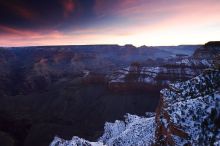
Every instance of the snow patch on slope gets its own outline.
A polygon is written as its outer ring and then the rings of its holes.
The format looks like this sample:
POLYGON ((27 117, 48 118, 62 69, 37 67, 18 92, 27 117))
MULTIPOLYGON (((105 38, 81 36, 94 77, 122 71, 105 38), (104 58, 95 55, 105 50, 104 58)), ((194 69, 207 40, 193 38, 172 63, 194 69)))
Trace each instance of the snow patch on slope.
MULTIPOLYGON (((133 145, 142 146, 147 145, 145 146, 149 145, 154 142, 155 121, 155 119, 154 117, 148 118, 144 117, 140 117, 133 115, 127 114, 126 116, 125 123, 125 128, 120 134, 108 137, 110 136, 108 135, 112 133, 115 131, 119 131, 117 128, 120 126, 113 126, 109 127, 108 125, 105 126, 105 130, 104 134, 99 140, 106 144, 111 146, 112 145, 122 146, 127 145, 125 146, 133 145), (117 127, 116 129, 114 128, 117 127)), ((116 123, 111 123, 114 125, 118 125, 118 122, 114 122, 116 123)))
POLYGON ((104 146, 103 143, 97 142, 90 142, 78 137, 73 136, 75 137, 71 138, 73 139, 69 141, 68 140, 64 140, 58 137, 55 137, 53 141, 50 145, 51 146, 104 146))
MULTIPOLYGON (((171 134, 171 138, 175 144, 180 145, 188 144, 193 145, 208 145, 216 143, 220 140, 220 133, 218 125, 220 118, 220 94, 219 90, 220 84, 220 71, 216 69, 205 69, 204 73, 190 80, 183 82, 178 82, 174 84, 170 84, 169 89, 163 89, 161 92, 163 98, 164 106, 160 117, 162 126, 168 131, 175 131, 172 129, 178 129, 176 133, 175 132, 171 134), (168 118, 168 123, 163 121, 167 121, 168 118)), ((170 136, 163 133, 162 134, 163 137, 170 136)))
POLYGON ((105 146, 103 145, 111 146, 115 145, 120 146, 134 146, 132 145, 139 146, 147 146, 153 143, 155 138, 154 136, 155 130, 155 117, 149 117, 155 114, 147 114, 147 117, 140 117, 135 115, 127 114, 125 117, 125 121, 121 121, 117 120, 113 123, 109 123, 109 122, 106 123, 104 128, 104 132, 103 136, 99 138, 98 142, 90 142, 81 138, 77 137, 73 137, 72 140, 68 141, 62 139, 57 137, 55 137, 53 141, 50 145, 51 146, 76 146, 80 145, 85 146, 105 146))

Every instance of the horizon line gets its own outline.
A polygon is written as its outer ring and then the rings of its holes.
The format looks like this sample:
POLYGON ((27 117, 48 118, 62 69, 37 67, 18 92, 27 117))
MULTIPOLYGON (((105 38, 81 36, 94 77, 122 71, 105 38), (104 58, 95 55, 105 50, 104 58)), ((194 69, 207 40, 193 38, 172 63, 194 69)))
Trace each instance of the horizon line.
POLYGON ((104 44, 106 43, 100 44, 68 44, 66 45, 62 44, 58 45, 60 44, 54 45, 28 45, 26 46, 27 45, 22 46, 24 45, 20 46, 0 46, 0 48, 20 48, 25 47, 23 48, 34 47, 49 47, 64 46, 122 46, 120 47, 127 46, 133 46, 137 48, 145 46, 148 47, 162 47, 177 46, 198 46, 203 45, 209 42, 216 42, 217 41, 208 41, 208 42, 199 44, 200 43, 196 44, 198 43, 194 44, 187 44, 171 45, 173 44, 169 45, 142 45, 138 46, 133 44, 129 44, 131 43, 121 45, 119 44, 104 44))

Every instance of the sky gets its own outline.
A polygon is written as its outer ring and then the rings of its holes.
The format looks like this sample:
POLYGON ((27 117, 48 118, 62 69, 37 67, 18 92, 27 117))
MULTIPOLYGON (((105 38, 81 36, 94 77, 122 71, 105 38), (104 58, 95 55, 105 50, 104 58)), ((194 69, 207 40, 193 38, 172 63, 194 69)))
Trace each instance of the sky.
POLYGON ((220 0, 0 0, 0 46, 26 46, 49 45, 75 45, 98 44, 120 44, 118 45, 131 44, 138 46, 144 45, 153 46, 189 44, 203 44, 209 41, 220 41, 220 0))

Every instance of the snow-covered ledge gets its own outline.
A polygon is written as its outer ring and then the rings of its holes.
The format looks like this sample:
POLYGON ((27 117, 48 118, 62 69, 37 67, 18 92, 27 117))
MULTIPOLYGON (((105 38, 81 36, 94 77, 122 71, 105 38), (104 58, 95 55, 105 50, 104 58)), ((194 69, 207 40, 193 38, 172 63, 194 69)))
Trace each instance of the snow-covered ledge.
POLYGON ((60 138, 56 137, 54 139, 50 146, 102 146, 106 145, 108 146, 112 146, 117 144, 117 146, 122 146, 126 145, 127 146, 131 145, 142 146, 147 146, 153 143, 154 142, 155 124, 155 119, 154 114, 150 114, 148 112, 146 117, 140 117, 135 115, 127 114, 125 117, 125 121, 121 121, 117 120, 113 123, 106 122, 104 129, 104 135, 99 138, 97 142, 91 142, 81 138, 73 136, 72 140, 64 140, 60 138))

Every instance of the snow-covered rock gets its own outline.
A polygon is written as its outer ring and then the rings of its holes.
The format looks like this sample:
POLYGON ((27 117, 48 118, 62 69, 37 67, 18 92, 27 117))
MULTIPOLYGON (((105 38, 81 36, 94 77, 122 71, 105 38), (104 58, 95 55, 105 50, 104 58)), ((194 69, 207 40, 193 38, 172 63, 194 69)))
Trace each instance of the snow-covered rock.
POLYGON ((155 66, 142 66, 137 62, 132 63, 130 66, 121 69, 116 71, 110 75, 107 76, 108 83, 110 88, 114 89, 115 88, 119 88, 123 89, 123 87, 127 87, 129 89, 133 86, 138 85, 136 86, 157 85, 167 85, 171 82, 179 80, 184 81, 192 78, 202 73, 203 69, 213 67, 213 58, 205 59, 200 59, 202 58, 197 59, 193 57, 185 56, 183 57, 178 57, 169 59, 163 62, 163 64, 155 66))
POLYGON ((216 69, 209 69, 204 71, 204 73, 192 79, 185 82, 179 82, 170 85, 168 89, 163 89, 161 92, 161 97, 159 105, 157 109, 156 116, 156 143, 159 145, 186 145, 211 145, 217 143, 220 139, 220 128, 218 124, 220 121, 220 93, 219 89, 220 85, 220 71, 216 69))
POLYGON ((154 143, 155 123, 155 117, 150 116, 154 114, 147 114, 148 117, 140 117, 135 115, 127 114, 125 117, 125 121, 121 121, 117 120, 113 123, 106 122, 104 129, 104 135, 99 138, 98 142, 90 142, 86 140, 77 137, 73 137, 72 140, 68 141, 62 139, 57 137, 55 137, 53 141, 50 145, 51 146, 101 146, 105 145, 110 146, 147 146, 153 143, 154 143))
POLYGON ((104 146, 103 143, 97 142, 90 142, 78 137, 73 137, 72 140, 68 141, 69 140, 64 140, 58 137, 55 137, 53 141, 50 145, 51 146, 104 146))
POLYGON ((124 117, 126 117, 125 122, 123 122, 125 125, 125 127, 122 126, 118 131, 118 124, 120 124, 117 121, 109 126, 109 124, 105 125, 105 130, 104 135, 98 140, 110 146, 116 145, 119 146, 131 146, 133 145, 142 146, 146 145, 147 146, 153 143, 154 141, 155 122, 155 118, 153 117, 148 118, 144 117, 140 117, 133 115, 128 114, 124 117), (113 135, 110 133, 115 133, 115 130, 118 134, 117 135, 113 135), (122 131, 119 133, 117 132, 120 131, 122 131), (120 130, 124 128, 124 130, 120 130), (114 126, 111 125, 113 124, 114 126))
POLYGON ((115 88, 123 89, 123 87, 127 87, 129 89, 136 85, 136 87, 142 86, 141 87, 147 86, 150 85, 156 86, 154 85, 168 85, 170 82, 178 80, 185 80, 190 79, 194 77, 202 72, 202 68, 193 67, 178 65, 166 65, 168 66, 154 67, 141 67, 137 70, 132 72, 131 67, 124 68, 115 72, 107 77, 108 81, 108 86, 109 84, 110 89, 117 89, 115 88))
POLYGON ((195 66, 200 67, 212 67, 213 63, 213 60, 211 59, 197 59, 190 57, 188 58, 186 58, 176 61, 175 64, 180 65, 182 65, 190 67, 190 66, 193 67, 191 66, 197 67, 195 66))

